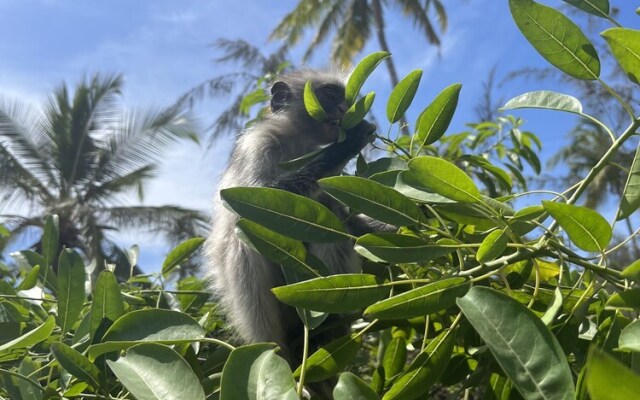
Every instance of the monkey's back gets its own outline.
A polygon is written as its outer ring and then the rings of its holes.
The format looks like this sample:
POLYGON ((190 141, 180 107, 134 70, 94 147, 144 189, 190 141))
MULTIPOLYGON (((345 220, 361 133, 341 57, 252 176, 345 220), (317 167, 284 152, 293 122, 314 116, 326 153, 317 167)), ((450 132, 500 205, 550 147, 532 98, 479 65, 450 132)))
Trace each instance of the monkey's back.
MULTIPOLYGON (((234 331, 246 342, 276 342, 286 353, 291 340, 301 333, 301 323, 293 308, 284 305, 277 300, 270 290, 272 287, 285 284, 280 267, 272 263, 240 241, 235 232, 235 227, 238 217, 223 205, 218 192, 214 198, 212 231, 205 245, 206 260, 205 271, 214 292, 234 331)), ((296 135, 307 134, 304 126, 287 126, 287 120, 277 115, 270 115, 242 133, 236 142, 228 166, 221 177, 219 189, 242 186, 255 187, 269 186, 286 172, 277 165, 317 149, 317 143, 309 140, 302 144, 296 141, 296 135)), ((323 262, 331 273, 342 273, 353 272, 359 268, 358 258, 349 240, 336 243, 307 245, 309 251, 323 262)), ((330 208, 341 218, 346 218, 345 210, 325 195, 311 195, 330 208)))

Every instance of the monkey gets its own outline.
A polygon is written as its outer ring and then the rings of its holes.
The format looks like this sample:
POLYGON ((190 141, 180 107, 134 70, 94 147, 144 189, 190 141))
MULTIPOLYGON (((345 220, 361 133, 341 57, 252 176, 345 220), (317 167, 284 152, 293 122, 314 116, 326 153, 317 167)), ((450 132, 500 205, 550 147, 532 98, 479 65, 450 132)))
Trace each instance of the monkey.
MULTIPOLYGON (((279 76, 271 88, 270 112, 241 132, 237 138, 226 169, 221 176, 218 190, 240 186, 276 188, 309 197, 325 205, 345 221, 346 229, 355 235, 371 231, 366 219, 349 214, 345 208, 320 190, 317 181, 321 178, 340 174, 348 162, 373 140, 376 126, 365 120, 346 131, 346 138, 339 143, 340 122, 349 107, 345 100, 345 86, 343 77, 329 71, 303 70, 279 76), (315 93, 328 116, 328 121, 322 122, 313 119, 306 111, 303 100, 304 86, 310 80, 315 93), (297 171, 285 171, 279 164, 299 157, 325 146, 329 146, 321 154, 297 171)), ((290 343, 302 335, 303 326, 294 309, 279 302, 269 289, 286 284, 280 266, 274 264, 247 246, 235 235, 235 225, 239 217, 224 207, 219 195, 214 199, 212 231, 205 244, 206 275, 233 330, 245 342, 275 342, 281 350, 281 354, 294 366, 296 354, 290 343)), ((308 251, 323 262, 331 274, 357 272, 360 268, 359 259, 350 240, 330 244, 306 243, 308 251)))

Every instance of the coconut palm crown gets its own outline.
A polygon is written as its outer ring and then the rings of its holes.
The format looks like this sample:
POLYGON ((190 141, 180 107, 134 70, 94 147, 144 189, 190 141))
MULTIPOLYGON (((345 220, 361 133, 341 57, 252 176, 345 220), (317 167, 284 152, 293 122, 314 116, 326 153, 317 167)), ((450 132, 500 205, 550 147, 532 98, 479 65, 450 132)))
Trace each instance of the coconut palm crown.
POLYGON ((133 192, 142 200, 144 184, 155 175, 160 159, 181 138, 191 138, 197 141, 191 120, 175 107, 155 111, 125 110, 120 103, 123 79, 120 75, 94 76, 78 84, 72 94, 64 83, 53 92, 41 108, 31 108, 13 100, 0 100, 0 220, 11 230, 13 241, 19 238, 32 227, 42 227, 46 216, 55 214, 59 216, 60 247, 76 248, 88 259, 96 262, 97 270, 104 269, 105 263, 115 263, 120 271, 126 260, 124 253, 115 243, 112 234, 122 229, 142 229, 154 233, 162 233, 174 241, 203 232, 206 226, 206 216, 197 211, 174 206, 130 206, 127 201, 133 192))

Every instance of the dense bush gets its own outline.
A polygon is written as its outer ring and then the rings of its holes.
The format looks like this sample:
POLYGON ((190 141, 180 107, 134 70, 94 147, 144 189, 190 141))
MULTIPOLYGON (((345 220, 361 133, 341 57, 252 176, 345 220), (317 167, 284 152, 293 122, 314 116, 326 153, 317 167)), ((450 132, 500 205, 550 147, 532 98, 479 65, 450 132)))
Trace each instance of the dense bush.
MULTIPOLYGON (((170 252, 159 275, 135 276, 120 284, 111 271, 102 272, 87 296, 85 264, 77 253, 69 248, 57 255, 58 231, 55 215, 47 220, 40 253, 25 251, 15 254, 20 270, 5 269, 0 288, 0 395, 15 399, 74 398, 202 399, 297 399, 304 384, 338 376, 335 399, 400 399, 431 398, 447 393, 456 397, 498 399, 633 399, 640 387, 637 362, 640 349, 640 286, 640 262, 625 266, 612 263, 611 254, 634 238, 611 244, 615 222, 628 218, 640 207, 640 157, 637 153, 612 224, 596 211, 577 204, 587 188, 640 127, 640 116, 600 79, 600 61, 595 49, 578 27, 560 12, 529 0, 509 0, 512 16, 525 37, 551 64, 576 79, 593 80, 607 88, 629 114, 630 124, 620 133, 583 112, 578 98, 547 91, 525 93, 507 102, 503 109, 540 108, 577 114, 601 126, 612 146, 582 180, 538 203, 540 192, 528 192, 523 173, 526 164, 539 172, 539 138, 521 129, 522 122, 513 116, 472 125, 469 131, 443 137, 456 108, 461 85, 449 85, 425 108, 413 126, 414 136, 377 136, 388 155, 368 162, 359 157, 355 176, 330 177, 319 181, 324 191, 353 210, 398 227, 397 233, 366 234, 358 238, 346 233, 339 219, 319 203, 273 188, 235 188, 222 191, 223 200, 242 217, 237 226, 243 240, 266 257, 277 262, 295 283, 272 290, 281 301, 297 308, 311 335, 327 313, 339 313, 352 322, 352 334, 335 340, 308 357, 294 373, 269 343, 235 347, 225 338, 224 326, 199 279, 191 277, 173 283, 172 272, 198 249, 203 239, 191 239, 170 252), (323 276, 316 260, 308 258, 304 242, 352 240, 365 261, 362 274, 323 276), (57 258, 57 271, 50 267, 57 258)), ((640 31, 615 26, 601 34, 632 83, 640 83, 640 31)), ((377 52, 366 57, 352 73, 346 90, 355 103, 342 123, 346 127, 365 117, 375 97, 371 94, 354 101, 369 74, 389 54, 377 52)), ((387 101, 387 119, 392 126, 405 114, 418 88, 422 71, 413 71, 398 84, 387 101)), ((568 2, 587 12, 611 20, 607 1, 568 2)), ((308 92, 307 108, 314 117, 323 118, 321 109, 308 92)), ((312 154, 283 166, 294 169, 316 156, 312 154)))

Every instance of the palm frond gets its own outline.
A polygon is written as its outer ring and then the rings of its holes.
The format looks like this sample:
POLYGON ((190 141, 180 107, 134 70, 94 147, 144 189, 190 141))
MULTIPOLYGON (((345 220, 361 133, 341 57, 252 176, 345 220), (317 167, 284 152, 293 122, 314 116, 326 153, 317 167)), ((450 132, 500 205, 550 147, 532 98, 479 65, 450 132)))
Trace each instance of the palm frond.
POLYGON ((103 176, 104 180, 99 182, 95 182, 89 185, 87 191, 83 196, 85 202, 96 205, 99 204, 104 205, 105 203, 112 202, 120 196, 125 195, 129 192, 133 191, 137 191, 139 199, 142 200, 143 186, 147 180, 151 179, 155 176, 156 168, 154 165, 147 165, 122 175, 117 175, 103 176))
POLYGON ((125 115, 116 132, 108 138, 98 152, 93 173, 94 181, 102 182, 110 177, 121 176, 160 160, 170 145, 175 143, 178 139, 187 138, 197 141, 194 125, 188 116, 177 107, 171 107, 163 110, 146 110, 132 111, 125 115))
POLYGON ((46 152, 53 144, 41 129, 43 125, 43 115, 30 107, 17 101, 0 98, 0 139, 6 151, 13 157, 32 175, 34 182, 38 181, 43 188, 47 184, 53 184, 56 180, 51 168, 51 160, 46 152))
POLYGON ((354 0, 347 11, 333 43, 332 60, 339 65, 346 67, 350 66, 353 58, 361 51, 369 38, 371 34, 372 18, 372 12, 366 0, 354 0))
POLYGON ((115 99, 121 92, 123 80, 121 75, 109 75, 104 77, 96 73, 90 82, 83 82, 76 87, 70 115, 70 142, 61 149, 61 164, 64 177, 69 186, 75 186, 78 182, 82 182, 91 177, 91 172, 97 146, 94 140, 99 138, 113 128, 121 111, 116 104, 115 99))
POLYGON ((274 52, 267 56, 265 62, 262 67, 260 72, 264 76, 271 74, 279 74, 292 66, 286 61, 290 58, 288 52, 289 50, 287 46, 283 45, 274 52))
POLYGON ((224 51, 223 55, 213 60, 218 63, 241 62, 245 65, 253 66, 254 65, 262 65, 266 61, 259 48, 241 39, 230 40, 232 39, 219 38, 213 43, 213 47, 224 51))
POLYGON ((293 11, 286 15, 278 24, 270 35, 269 40, 281 39, 286 45, 290 47, 296 44, 300 39, 305 30, 310 27, 317 25, 326 11, 332 8, 335 2, 340 2, 340 0, 300 0, 293 11))
POLYGON ((327 39, 327 36, 337 27, 339 22, 345 15, 348 2, 342 1, 338 1, 333 4, 331 8, 323 17, 318 27, 315 35, 308 47, 303 57, 303 62, 306 62, 311 57, 314 50, 327 39))
POLYGON ((155 234, 163 234, 170 240, 174 242, 178 242, 190 237, 203 236, 208 232, 209 226, 209 217, 200 211, 182 208, 175 206, 137 206, 133 207, 114 207, 99 209, 100 220, 107 221, 117 229, 126 228, 139 229, 144 226, 146 231, 155 234))
POLYGON ((440 26, 440 30, 444 32, 448 26, 448 18, 445 7, 440 0, 426 0, 425 9, 429 12, 429 5, 433 4, 436 12, 436 16, 438 20, 440 26))
POLYGON ((433 26, 428 13, 428 7, 433 2, 429 1, 425 2, 426 7, 424 7, 419 0, 398 0, 398 3, 401 7, 403 14, 412 21, 415 27, 416 27, 423 31, 424 35, 431 44, 440 45, 440 40, 438 35, 433 26))
POLYGON ((35 228, 42 228, 44 224, 44 218, 40 216, 25 217, 25 216, 10 214, 0 214, 1 221, 11 232, 5 245, 10 246, 19 241, 24 241, 27 230, 35 228))
POLYGON ((232 105, 220 113, 209 129, 212 129, 212 133, 209 139, 207 146, 210 148, 218 138, 226 134, 240 132, 248 118, 241 112, 241 105, 244 97, 241 95, 236 97, 232 105))
POLYGON ((10 203, 21 199, 28 200, 36 200, 40 203, 44 203, 51 200, 54 196, 50 193, 48 188, 28 169, 22 165, 21 161, 15 157, 5 146, 3 143, 0 143, 0 195, 3 195, 2 200, 3 203, 10 203))
POLYGON ((175 102, 175 107, 185 107, 192 108, 196 102, 204 100, 206 98, 215 98, 227 95, 234 90, 237 80, 246 81, 253 80, 257 80, 257 77, 243 72, 233 73, 211 79, 192 87, 175 102))

